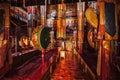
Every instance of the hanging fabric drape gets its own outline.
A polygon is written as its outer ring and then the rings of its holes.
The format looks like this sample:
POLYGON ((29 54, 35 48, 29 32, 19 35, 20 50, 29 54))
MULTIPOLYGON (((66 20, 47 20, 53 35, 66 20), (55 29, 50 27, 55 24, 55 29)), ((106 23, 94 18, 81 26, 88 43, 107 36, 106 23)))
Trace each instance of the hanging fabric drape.
POLYGON ((105 3, 105 30, 109 35, 113 37, 115 35, 116 31, 115 18, 115 7, 114 3, 105 3))

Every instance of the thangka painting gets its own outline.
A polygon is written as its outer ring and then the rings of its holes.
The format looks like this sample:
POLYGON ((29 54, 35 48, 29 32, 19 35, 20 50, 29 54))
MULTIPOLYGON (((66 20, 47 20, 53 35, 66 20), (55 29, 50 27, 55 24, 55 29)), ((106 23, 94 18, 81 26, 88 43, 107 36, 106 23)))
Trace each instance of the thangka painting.
POLYGON ((48 5, 47 10, 47 19, 49 19, 53 20, 57 18, 57 6, 55 5, 48 5))
POLYGON ((71 4, 66 4, 66 10, 64 15, 63 13, 64 18, 76 18, 77 16, 77 6, 76 5, 78 4, 74 3, 69 3, 71 4))
POLYGON ((76 30, 77 30, 78 25, 76 24, 78 24, 77 20, 73 19, 66 19, 66 33, 69 34, 73 34, 73 31, 76 30))

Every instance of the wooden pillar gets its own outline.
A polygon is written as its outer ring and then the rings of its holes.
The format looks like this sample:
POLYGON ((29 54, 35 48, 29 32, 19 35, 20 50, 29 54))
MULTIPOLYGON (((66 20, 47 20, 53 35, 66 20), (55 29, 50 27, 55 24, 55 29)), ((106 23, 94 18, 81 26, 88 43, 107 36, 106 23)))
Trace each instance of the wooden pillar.
POLYGON ((99 24, 100 22, 99 27, 98 36, 99 42, 99 46, 98 55, 97 68, 97 75, 99 79, 104 80, 105 80, 105 74, 107 73, 104 73, 105 66, 104 62, 105 64, 104 60, 105 62, 104 58, 105 60, 104 56, 105 58, 103 47, 103 39, 105 31, 104 30, 104 2, 99 2, 99 8, 100 14, 100 18, 99 22, 100 20, 99 24))
MULTIPOLYGON (((3 21, 1 20, 1 23, 2 25, 0 26, 0 30, 2 30, 0 34, 0 70, 1 68, 4 68, 6 62, 6 55, 8 51, 8 48, 9 46, 8 46, 8 40, 9 40, 9 27, 10 27, 10 22, 9 22, 10 20, 9 19, 10 18, 9 15, 10 13, 9 13, 9 10, 10 10, 10 5, 8 3, 0 3, 0 10, 2 10, 4 12, 2 14, 0 17, 3 17, 1 19, 3 19, 3 21), (2 23, 3 22, 3 23, 2 23)), ((8 71, 8 70, 5 70, 5 71, 8 71)))
POLYGON ((10 5, 8 4, 2 3, 4 4, 0 4, 0 9, 3 9, 5 12, 4 19, 5 17, 4 21, 5 20, 4 26, 5 32, 4 30, 5 34, 4 32, 5 38, 7 41, 9 38, 9 33, 10 21, 9 23, 10 19, 9 20, 10 17, 9 16, 10 12, 9 14, 10 10, 9 12, 10 8, 10 5))

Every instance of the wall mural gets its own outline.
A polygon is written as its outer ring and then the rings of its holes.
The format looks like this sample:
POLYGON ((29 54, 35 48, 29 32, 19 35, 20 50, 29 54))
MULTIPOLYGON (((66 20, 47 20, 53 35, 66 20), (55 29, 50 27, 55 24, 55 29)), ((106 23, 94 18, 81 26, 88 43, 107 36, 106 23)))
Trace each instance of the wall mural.
POLYGON ((73 33, 73 31, 77 29, 77 23, 78 23, 76 19, 66 19, 66 33, 69 34, 73 33))
POLYGON ((47 26, 49 27, 53 27, 57 26, 56 21, 54 21, 58 18, 57 14, 58 16, 58 7, 55 5, 48 5, 47 8, 47 26))
POLYGON ((47 19, 56 19, 57 15, 57 10, 56 9, 52 9, 52 11, 51 9, 47 15, 47 19))
POLYGON ((64 15, 63 15, 65 19, 66 17, 66 33, 69 34, 73 33, 74 30, 76 30, 78 25, 76 24, 78 24, 77 19, 77 6, 76 5, 78 4, 74 3, 70 3, 66 5, 66 10, 64 15))
POLYGON ((66 5, 65 17, 68 18, 72 17, 75 18, 77 17, 77 6, 76 5, 78 4, 74 3, 71 3, 66 5))

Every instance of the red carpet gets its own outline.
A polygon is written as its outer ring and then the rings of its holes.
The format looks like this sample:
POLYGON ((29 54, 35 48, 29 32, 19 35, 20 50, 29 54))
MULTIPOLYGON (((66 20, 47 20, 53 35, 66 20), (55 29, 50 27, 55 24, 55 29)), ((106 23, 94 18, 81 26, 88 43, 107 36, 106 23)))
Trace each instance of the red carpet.
POLYGON ((76 56, 71 52, 67 52, 66 55, 66 57, 61 59, 60 62, 54 72, 51 77, 51 80, 88 80, 90 79, 86 76, 85 75, 82 71, 80 67, 80 64, 78 64, 78 61, 76 56))

